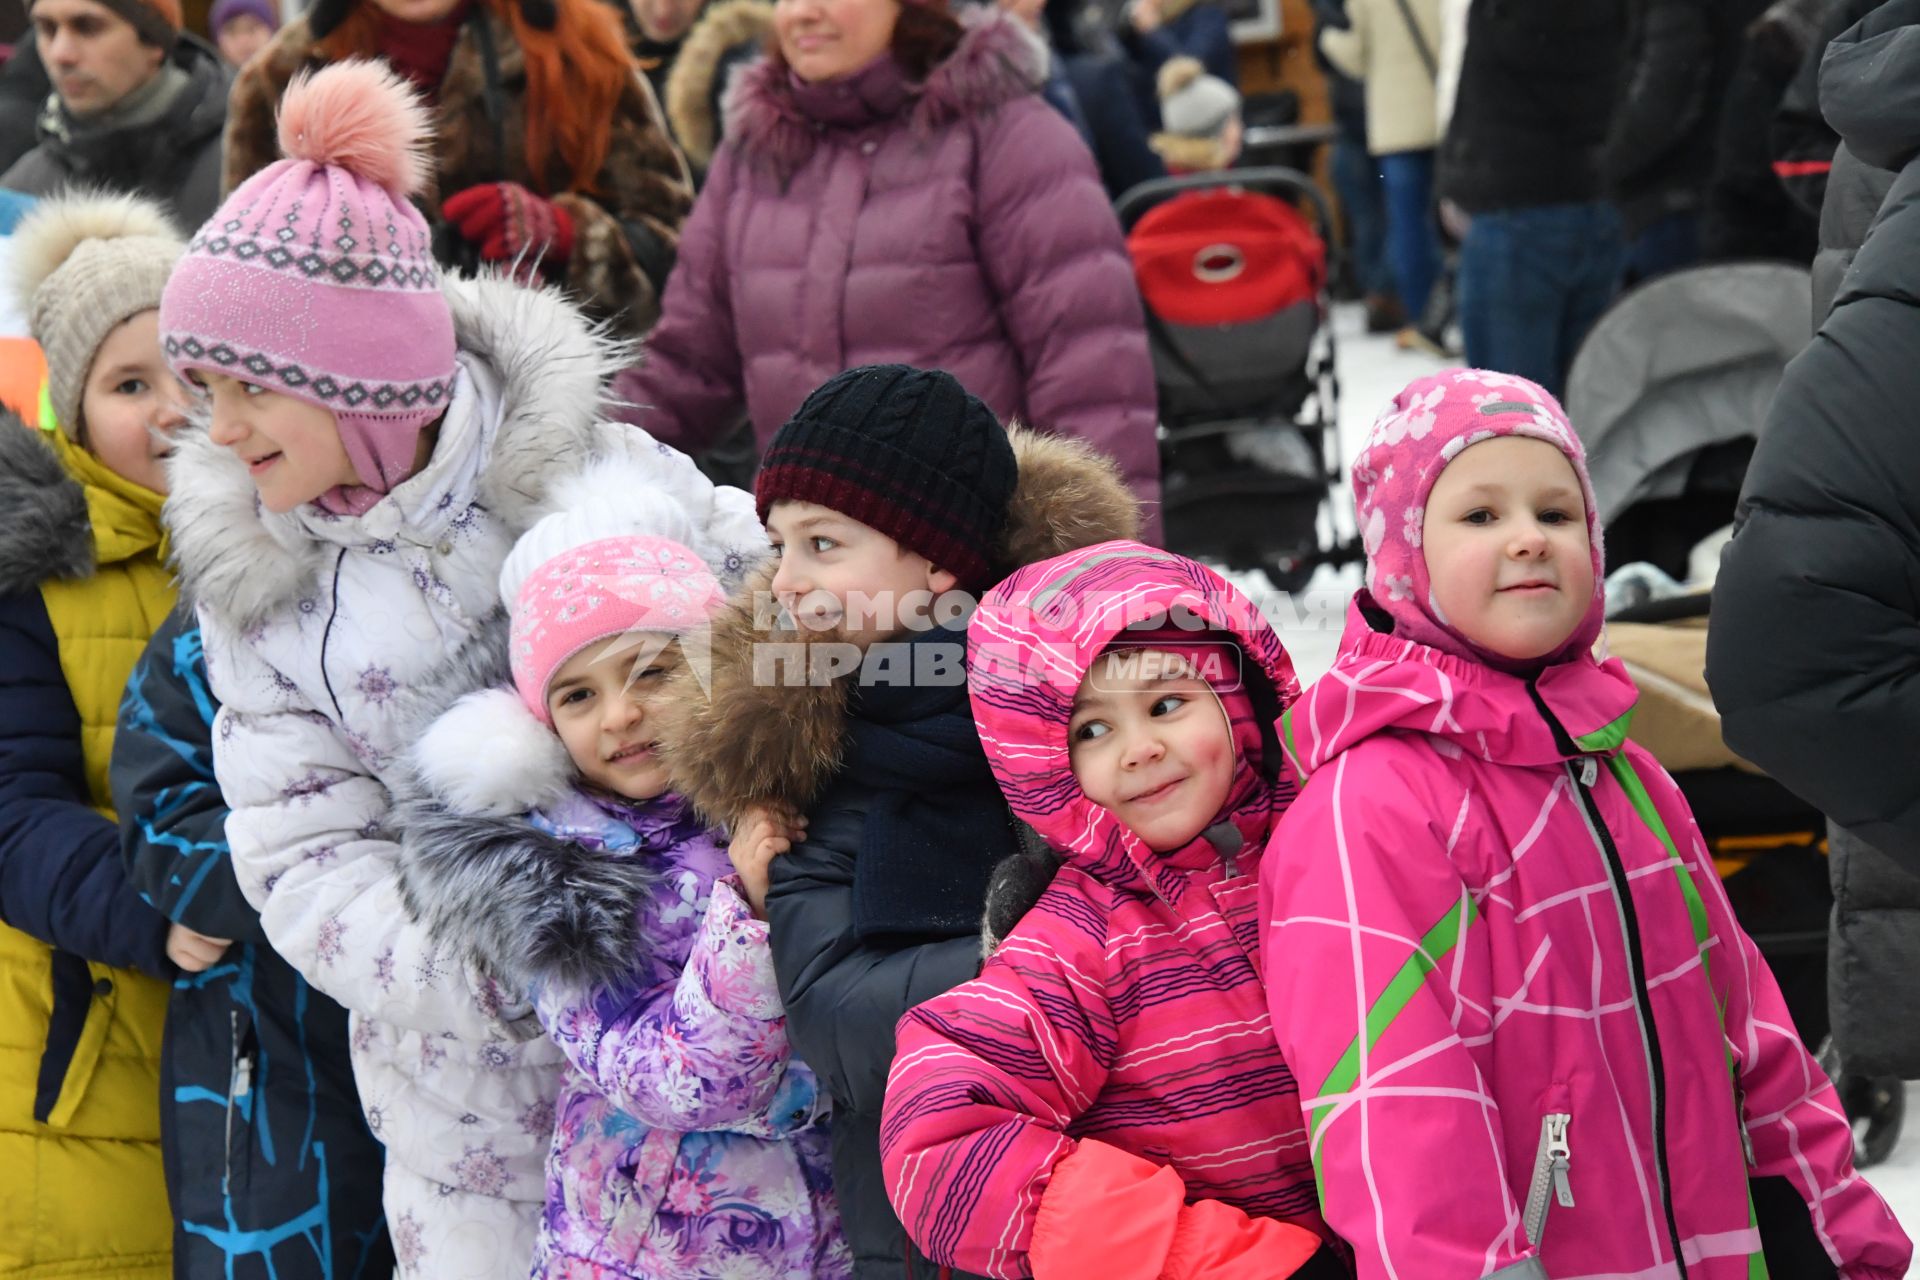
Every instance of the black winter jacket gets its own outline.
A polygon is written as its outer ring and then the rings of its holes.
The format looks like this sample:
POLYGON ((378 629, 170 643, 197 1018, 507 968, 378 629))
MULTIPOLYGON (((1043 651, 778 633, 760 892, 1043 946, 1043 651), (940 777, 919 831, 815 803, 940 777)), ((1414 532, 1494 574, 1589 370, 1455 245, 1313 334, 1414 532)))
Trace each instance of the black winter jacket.
POLYGON ((311 986, 268 946, 256 912, 240 893, 224 834, 227 809, 214 776, 211 735, 217 706, 208 687, 198 625, 183 607, 153 637, 129 681, 121 712, 110 773, 129 883, 169 918, 205 935, 236 939, 220 963, 177 981, 170 999, 161 1065, 163 1157, 175 1228, 174 1261, 176 1276, 279 1277, 283 1280, 381 1280, 395 1266, 380 1202, 384 1150, 366 1127, 349 1065, 347 1012, 311 986))
POLYGON ((1475 0, 1471 7, 1455 110, 1439 152, 1438 193, 1469 213, 1544 205, 1591 202, 1604 197, 1600 155, 1618 94, 1627 23, 1625 0, 1475 0))
POLYGON ((1859 158, 1903 165, 1812 344, 1789 365, 1760 436, 1716 586, 1707 672, 1728 746, 1763 768, 1857 838, 1833 844, 1836 917, 1829 973, 1831 1017, 1843 1060, 1855 1073, 1920 1075, 1920 1010, 1912 976, 1920 970, 1920 764, 1908 746, 1920 733, 1920 444, 1913 415, 1920 396, 1920 73, 1920 0, 1890 0, 1832 48, 1823 77, 1828 115, 1859 158))

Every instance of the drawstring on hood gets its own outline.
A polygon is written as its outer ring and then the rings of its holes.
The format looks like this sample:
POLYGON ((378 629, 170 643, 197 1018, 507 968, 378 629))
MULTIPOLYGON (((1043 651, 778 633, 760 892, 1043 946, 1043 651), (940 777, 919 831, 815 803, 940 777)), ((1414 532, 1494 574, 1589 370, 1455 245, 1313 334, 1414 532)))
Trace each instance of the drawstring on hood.
POLYGON ((1519 376, 1460 367, 1410 382, 1375 422, 1351 469, 1356 514, 1367 558, 1366 586, 1358 603, 1376 627, 1379 613, 1390 619, 1392 636, 1513 674, 1533 673, 1589 652, 1604 624, 1604 561, 1601 529, 1582 444, 1558 402, 1541 386, 1519 376), (1471 643, 1446 620, 1436 601, 1422 545, 1427 502, 1442 471, 1467 448, 1487 440, 1514 436, 1539 439, 1555 446, 1565 455, 1580 481, 1593 571, 1593 595, 1579 628, 1556 650, 1542 658, 1520 663, 1471 643))

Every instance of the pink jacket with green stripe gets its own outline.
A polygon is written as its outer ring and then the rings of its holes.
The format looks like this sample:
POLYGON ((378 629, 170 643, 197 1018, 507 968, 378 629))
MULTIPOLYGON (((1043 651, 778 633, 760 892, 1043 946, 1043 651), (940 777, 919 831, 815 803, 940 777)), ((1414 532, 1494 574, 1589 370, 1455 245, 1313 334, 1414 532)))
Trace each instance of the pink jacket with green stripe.
POLYGON ((1355 1249, 1359 1277, 1745 1280, 1765 1274, 1748 1179, 1786 1179, 1807 1213, 1769 1216, 1776 1280, 1810 1274, 1783 1266, 1774 1233, 1796 1230, 1848 1280, 1904 1276, 1912 1248, 1885 1204, 1853 1169, 1850 1133, 1831 1085, 1798 1040, 1773 977, 1733 914, 1681 793, 1650 755, 1625 740, 1637 692, 1618 662, 1573 661, 1526 680, 1374 632, 1355 609, 1335 667, 1285 717, 1286 750, 1306 783, 1277 829, 1262 871, 1265 971, 1275 1035, 1300 1084, 1324 1214, 1355 1249))

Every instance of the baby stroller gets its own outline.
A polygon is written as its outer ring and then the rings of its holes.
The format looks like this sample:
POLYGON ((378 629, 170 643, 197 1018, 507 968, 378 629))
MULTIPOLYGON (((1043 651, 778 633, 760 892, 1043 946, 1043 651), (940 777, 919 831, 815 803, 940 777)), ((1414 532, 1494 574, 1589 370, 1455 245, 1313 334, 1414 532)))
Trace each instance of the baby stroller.
MULTIPOLYGON (((1786 364, 1811 338, 1810 272, 1786 263, 1742 262, 1697 267, 1658 278, 1624 295, 1599 321, 1575 355, 1565 405, 1586 446, 1596 503, 1606 527, 1609 569, 1650 563, 1671 591, 1609 614, 1608 648, 1626 663, 1643 693, 1632 734, 1675 778, 1692 807, 1738 917, 1774 970, 1803 1039, 1818 1049, 1828 1034, 1826 987, 1828 924, 1833 902, 1825 861, 1825 817, 1726 748, 1704 675, 1711 575, 1722 531, 1730 524, 1755 441, 1786 364)), ((1903 1121, 1904 1090, 1899 1082, 1840 1076, 1835 1079, 1855 1126, 1860 1164, 1874 1163, 1891 1151, 1903 1121)))
POLYGON ((1267 167, 1154 180, 1127 191, 1116 204, 1143 296, 1160 403, 1163 511, 1169 548, 1239 570, 1258 568, 1281 590, 1300 590, 1320 563, 1342 563, 1357 557, 1355 545, 1337 538, 1329 486, 1339 475, 1334 339, 1328 320, 1328 204, 1308 177, 1294 170, 1267 167), (1311 222, 1294 204, 1297 199, 1314 213, 1311 222))

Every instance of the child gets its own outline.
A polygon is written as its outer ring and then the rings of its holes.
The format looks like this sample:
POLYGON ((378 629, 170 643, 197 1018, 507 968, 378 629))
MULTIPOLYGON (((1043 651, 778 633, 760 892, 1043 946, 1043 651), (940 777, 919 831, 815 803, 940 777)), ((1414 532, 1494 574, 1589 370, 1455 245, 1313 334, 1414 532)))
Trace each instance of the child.
POLYGON ((183 421, 185 398, 161 357, 155 309, 182 244, 159 207, 132 198, 75 195, 42 202, 12 237, 18 302, 46 356, 45 406, 38 431, 0 410, 0 751, 0 1122, 0 1274, 107 1274, 156 1280, 169 1274, 169 1223, 160 1144, 157 1069, 171 964, 168 921, 140 899, 124 875, 107 776, 118 703, 133 661, 174 603, 160 520, 171 434, 183 421))
POLYGON ((1207 74, 1199 59, 1183 55, 1167 59, 1156 75, 1162 130, 1151 138, 1151 147, 1163 158, 1171 174, 1203 173, 1231 169, 1240 156, 1244 134, 1241 95, 1226 81, 1207 74))
POLYGON ((223 62, 236 72, 269 43, 279 26, 274 0, 216 0, 208 13, 208 28, 213 36, 223 62))
POLYGON ((1270 828, 1293 794, 1274 726, 1299 689, 1278 638, 1247 598, 1200 564, 1133 543, 1108 543, 1024 568, 990 592, 969 628, 970 681, 975 719, 1010 808, 1066 860, 1063 869, 974 980, 917 1007, 901 1023, 882 1136, 888 1189, 911 1235, 937 1260, 992 1276, 1282 1277, 1344 1275, 1315 1207, 1297 1089, 1269 1034, 1255 959, 1254 880, 1270 828))
POLYGON ((805 816, 804 838, 773 863, 767 903, 775 966, 794 1052, 817 1073, 833 1100, 833 1177, 856 1273, 864 1279, 932 1273, 910 1248, 881 1184, 878 1128, 896 1021, 912 1006, 975 975, 979 909, 993 864, 1015 851, 1015 835, 966 708, 963 624, 949 608, 1014 566, 1135 530, 1138 512, 1112 464, 1077 443, 1006 429, 948 373, 875 365, 838 374, 813 393, 769 445, 756 497, 780 558, 715 618, 710 679, 676 676, 667 740, 675 788, 714 820, 744 828, 762 806, 776 810, 775 829, 792 831, 805 816))
POLYGON ((687 545, 639 531, 659 527, 689 538, 694 524, 630 468, 608 468, 560 491, 560 507, 521 538, 501 573, 501 598, 513 601, 513 688, 469 695, 438 720, 411 752, 429 799, 409 811, 402 863, 408 899, 438 932, 518 989, 534 988, 540 1019, 572 1063, 559 1094, 535 1277, 846 1276, 850 1268, 832 1199, 826 1130, 813 1122, 817 1090, 810 1071, 790 1061, 759 894, 724 873, 748 848, 727 849, 668 787, 654 716, 665 674, 689 660, 680 647, 725 598, 715 577, 687 545))
POLYGON ((161 323, 169 357, 207 396, 209 431, 182 439, 169 518, 183 580, 199 611, 217 715, 214 737, 217 778, 232 810, 226 828, 238 879, 274 948, 351 1013, 355 1077, 370 1126, 386 1145, 385 1206, 401 1275, 523 1278, 533 1253, 562 1058, 525 1009, 447 953, 403 911, 395 873, 397 832, 389 789, 415 729, 460 694, 497 683, 505 627, 497 577, 513 541, 549 510, 555 484, 597 456, 627 453, 704 521, 719 507, 751 537, 745 494, 721 499, 688 460, 631 429, 596 424, 604 379, 625 359, 558 296, 491 279, 441 280, 430 255, 428 224, 407 197, 422 181, 423 108, 381 64, 348 62, 326 67, 287 92, 278 127, 289 156, 245 181, 199 234, 166 287, 161 323))
POLYGON ((1798 1040, 1773 978, 1736 921, 1680 791, 1648 754, 1626 741, 1636 693, 1622 666, 1591 653, 1602 626, 1601 533, 1580 443, 1553 397, 1523 378, 1453 369, 1410 384, 1376 424, 1352 476, 1369 566, 1334 669, 1288 714, 1288 753, 1307 783, 1275 834, 1262 881, 1266 981, 1278 1044, 1301 1081, 1326 1220, 1354 1247, 1360 1277, 1617 1276, 1902 1276, 1911 1248, 1882 1201, 1852 1170, 1851 1135, 1830 1085, 1798 1040))

